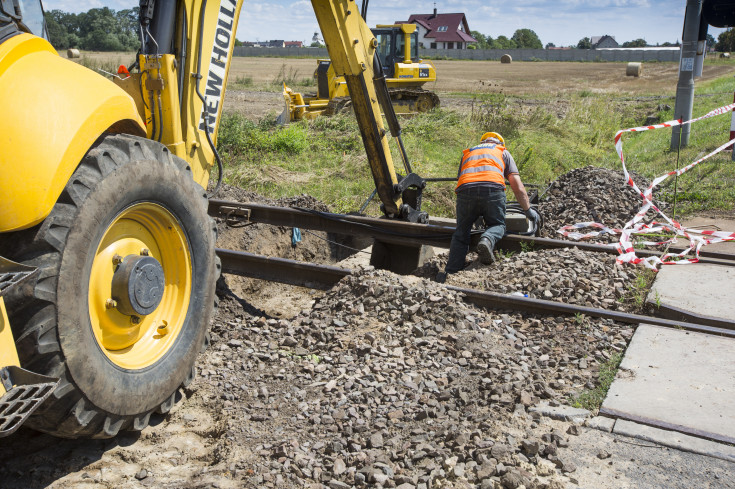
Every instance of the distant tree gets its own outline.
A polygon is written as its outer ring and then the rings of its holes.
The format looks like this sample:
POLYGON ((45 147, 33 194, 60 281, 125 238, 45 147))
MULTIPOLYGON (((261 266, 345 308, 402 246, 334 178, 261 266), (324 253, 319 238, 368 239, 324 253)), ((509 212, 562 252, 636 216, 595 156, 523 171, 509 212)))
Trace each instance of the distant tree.
POLYGON ((510 39, 502 35, 493 41, 492 46, 493 49, 513 49, 518 48, 514 40, 510 39))
POLYGON ((50 41, 54 47, 58 49, 79 48, 78 25, 77 15, 55 9, 45 13, 45 18, 49 35, 50 41))
POLYGON ((577 49, 591 49, 592 47, 591 41, 589 37, 585 37, 579 41, 577 45, 577 49))
POLYGON ((672 47, 676 45, 674 44, 669 42, 665 42, 661 44, 661 47, 672 47))
POLYGON ((715 46, 716 51, 723 52, 728 52, 735 51, 735 30, 729 29, 719 34, 717 42, 715 46))
POLYGON ((511 38, 515 43, 518 48, 533 49, 542 49, 543 45, 537 35, 534 31, 530 29, 525 28, 516 30, 514 34, 511 38))
POLYGON ((487 37, 478 31, 471 31, 470 33, 472 37, 476 39, 477 40, 477 44, 476 45, 477 49, 488 49, 491 47, 488 43, 487 37))
POLYGON ((138 22, 138 7, 117 11, 105 7, 91 10, 77 14, 68 13, 58 10, 48 11, 45 16, 51 44, 57 49, 76 48, 99 51, 127 50, 134 50, 139 47, 138 22))
POLYGON ((545 49, 547 49, 556 47, 554 43, 550 42, 546 44, 545 49))
POLYGON ((325 47, 323 44, 317 41, 314 41, 308 46, 314 48, 318 48, 325 47))
POLYGON ((640 38, 632 41, 623 42, 622 47, 627 48, 644 47, 648 46, 645 40, 640 38))
POLYGON ((713 49, 716 43, 716 42, 714 38, 711 34, 707 34, 706 37, 706 47, 709 49, 713 49))
POLYGON ((243 42, 235 38, 234 45, 236 47, 238 47, 243 46, 243 42))

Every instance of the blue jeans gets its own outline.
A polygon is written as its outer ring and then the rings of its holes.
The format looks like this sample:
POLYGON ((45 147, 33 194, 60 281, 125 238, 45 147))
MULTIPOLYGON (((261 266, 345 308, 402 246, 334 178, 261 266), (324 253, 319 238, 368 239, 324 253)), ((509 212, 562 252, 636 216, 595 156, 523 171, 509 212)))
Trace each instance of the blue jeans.
POLYGON ((472 226, 479 217, 483 217, 487 228, 482 237, 490 240, 494 250, 495 244, 505 235, 505 228, 506 197, 504 191, 483 187, 476 187, 458 191, 456 209, 457 220, 456 229, 451 240, 448 262, 445 271, 449 273, 455 273, 463 269, 465 265, 465 259, 469 249, 472 226))

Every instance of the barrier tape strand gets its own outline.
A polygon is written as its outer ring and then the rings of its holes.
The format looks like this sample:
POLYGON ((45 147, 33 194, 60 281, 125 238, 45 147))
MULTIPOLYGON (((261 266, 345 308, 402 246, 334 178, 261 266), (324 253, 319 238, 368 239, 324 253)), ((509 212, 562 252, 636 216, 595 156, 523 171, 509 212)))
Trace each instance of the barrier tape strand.
POLYGON ((596 222, 585 222, 562 227, 556 232, 575 240, 585 240, 604 234, 620 234, 620 240, 615 246, 619 254, 615 261, 619 264, 628 263, 636 265, 643 265, 655 271, 659 265, 684 265, 698 262, 700 250, 705 245, 718 242, 735 241, 735 232, 703 230, 683 227, 679 222, 669 217, 653 203, 653 189, 672 176, 679 176, 687 172, 702 162, 731 146, 735 139, 729 141, 703 157, 682 168, 671 171, 654 179, 644 191, 640 189, 628 171, 624 158, 622 138, 623 134, 681 126, 731 112, 735 107, 734 103, 713 110, 704 115, 687 121, 673 120, 658 124, 631 128, 618 131, 614 138, 615 147, 621 161, 625 183, 633 188, 642 199, 642 205, 633 218, 626 223, 622 229, 615 229, 596 222), (689 240, 689 247, 679 253, 667 253, 660 257, 654 256, 643 258, 637 256, 632 241, 633 235, 662 233, 663 232, 673 233, 674 237, 661 241, 640 241, 639 243, 648 246, 657 246, 675 242, 680 236, 689 240), (649 210, 654 210, 664 221, 642 222, 649 210), (587 228, 596 228, 600 230, 583 233, 578 230, 587 228), (692 249, 695 253, 694 257, 688 257, 692 249))

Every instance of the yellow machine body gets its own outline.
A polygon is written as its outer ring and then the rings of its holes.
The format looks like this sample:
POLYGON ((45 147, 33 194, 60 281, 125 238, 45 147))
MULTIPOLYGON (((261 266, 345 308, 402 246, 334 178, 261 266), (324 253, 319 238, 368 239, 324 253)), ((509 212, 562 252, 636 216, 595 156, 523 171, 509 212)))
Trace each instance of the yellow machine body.
POLYGON ((139 55, 138 63, 142 71, 124 79, 115 80, 136 102, 140 116, 146 121, 146 137, 164 143, 175 155, 189 162, 196 182, 206 188, 214 162, 214 154, 207 140, 204 124, 205 107, 197 92, 197 79, 190 74, 200 72, 199 89, 208 102, 206 107, 210 139, 216 144, 237 26, 243 0, 224 0, 203 3, 199 0, 187 0, 182 4, 188 22, 176 22, 175 42, 177 52, 187 54, 183 59, 172 54, 152 55, 139 55), (216 21, 199 22, 203 19, 216 21))
POLYGON ((108 80, 86 68, 61 58, 46 40, 27 34, 20 34, 0 44, 0 92, 3 96, 3 111, 7 116, 0 118, 0 192, 3 201, 0 207, 0 232, 19 230, 38 224, 48 215, 65 185, 84 155, 101 134, 108 132, 122 132, 143 135, 145 130, 143 123, 130 97, 108 80))
POLYGON ((312 5, 325 41, 335 73, 344 78, 353 102, 353 106, 378 194, 383 203, 386 216, 398 216, 403 203, 401 195, 394 192, 394 187, 398 182, 388 141, 388 132, 384 129, 378 97, 373 82, 373 61, 378 44, 372 32, 367 26, 362 18, 354 1, 332 1, 312 0, 312 5))

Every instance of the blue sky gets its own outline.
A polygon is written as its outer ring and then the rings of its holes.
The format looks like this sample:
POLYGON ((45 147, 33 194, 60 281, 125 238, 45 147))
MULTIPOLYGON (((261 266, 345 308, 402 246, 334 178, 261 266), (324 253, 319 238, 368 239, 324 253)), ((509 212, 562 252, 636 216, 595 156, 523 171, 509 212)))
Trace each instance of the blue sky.
MULTIPOLYGON (((440 13, 461 12, 466 14, 470 28, 495 38, 502 34, 510 38, 516 29, 527 28, 534 30, 544 44, 551 42, 558 46, 575 45, 582 38, 606 34, 614 36, 619 43, 643 37, 650 44, 678 41, 681 36, 686 0, 557 0, 553 1, 529 0, 436 0, 436 7, 440 13)), ((259 41, 278 39, 310 42, 318 26, 309 0, 246 1, 242 9, 237 36, 241 40, 259 41)), ((435 2, 410 0, 372 0, 369 5, 368 24, 372 25, 405 20, 412 14, 431 13, 435 2)), ((46 10, 59 9, 71 12, 85 11, 91 8, 107 6, 116 10, 133 7, 138 4, 138 0, 43 0, 46 10)), ((723 30, 710 27, 709 33, 716 37, 723 30)))

